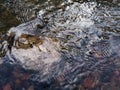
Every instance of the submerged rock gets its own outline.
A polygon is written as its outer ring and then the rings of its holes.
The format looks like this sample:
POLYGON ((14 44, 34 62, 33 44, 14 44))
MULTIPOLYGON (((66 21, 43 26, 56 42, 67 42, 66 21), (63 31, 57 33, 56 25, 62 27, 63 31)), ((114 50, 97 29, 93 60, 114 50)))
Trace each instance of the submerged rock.
POLYGON ((94 56, 96 58, 102 58, 111 57, 112 56, 114 52, 112 50, 109 42, 105 41, 101 41, 93 43, 93 45, 91 45, 91 49, 89 53, 90 54, 94 56))
POLYGON ((24 48, 22 49, 32 48, 34 46, 39 47, 39 45, 43 44, 43 39, 33 35, 23 34, 18 38, 19 39, 15 41, 15 47, 18 48, 24 48))
POLYGON ((119 41, 120 37, 120 36, 110 36, 109 40, 102 40, 98 42, 96 42, 91 45, 91 49, 89 53, 90 54, 94 56, 96 58, 100 58, 113 57, 116 53, 116 56, 120 56, 119 52, 120 53, 119 49, 120 47, 120 39, 119 41))

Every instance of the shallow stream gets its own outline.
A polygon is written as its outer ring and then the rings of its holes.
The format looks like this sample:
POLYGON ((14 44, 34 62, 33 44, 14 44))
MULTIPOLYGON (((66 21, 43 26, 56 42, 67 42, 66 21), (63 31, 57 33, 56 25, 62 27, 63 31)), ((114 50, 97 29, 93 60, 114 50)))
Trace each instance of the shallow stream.
POLYGON ((44 2, 41 0, 27 0, 23 1, 19 0, 7 1, 0 2, 0 7, 2 7, 0 10, 0 28, 1 32, 0 37, 0 68, 0 90, 120 90, 120 28, 120 4, 118 0, 97 1, 71 0, 60 1, 58 0, 45 0, 44 2))

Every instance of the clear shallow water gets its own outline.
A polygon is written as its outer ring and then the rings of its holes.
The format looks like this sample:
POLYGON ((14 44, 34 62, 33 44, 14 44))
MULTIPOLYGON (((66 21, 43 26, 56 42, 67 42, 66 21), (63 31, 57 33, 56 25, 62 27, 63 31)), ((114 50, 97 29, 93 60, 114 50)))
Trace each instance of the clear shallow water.
MULTIPOLYGON (((6 57, 0 58, 6 62, 4 63, 11 63, 12 60, 12 65, 9 66, 13 68, 10 72, 16 72, 14 68, 14 64, 19 64, 18 71, 23 71, 26 69, 32 69, 31 73, 24 72, 20 72, 23 76, 20 77, 20 80, 26 74, 32 76, 24 80, 30 85, 24 86, 19 87, 20 88, 24 88, 27 90, 31 85, 37 90, 59 90, 57 89, 64 90, 72 90, 80 88, 82 90, 86 88, 89 90, 106 90, 105 88, 111 87, 111 90, 119 90, 119 83, 116 87, 113 83, 117 82, 115 78, 120 77, 119 71, 120 50, 119 52, 120 44, 120 40, 119 29, 120 31, 119 22, 119 16, 120 12, 119 10, 119 6, 115 5, 109 5, 101 4, 94 2, 86 2, 82 3, 74 2, 75 3, 69 2, 65 2, 59 6, 60 8, 56 10, 52 11, 50 6, 46 7, 47 11, 44 9, 40 10, 37 17, 44 18, 48 19, 46 24, 44 28, 36 30, 35 28, 36 24, 41 24, 40 19, 34 20, 27 23, 24 23, 16 27, 10 29, 9 32, 16 31, 16 36, 15 38, 19 37, 21 33, 31 34, 36 35, 36 33, 43 38, 44 42, 43 44, 39 46, 41 50, 41 52, 38 51, 38 48, 34 47, 27 50, 12 48, 12 53, 7 52, 6 57), (39 73, 36 74, 30 74, 35 71, 39 73), (41 14, 44 10, 46 13, 42 15, 41 14), (22 66, 25 69, 21 69, 22 66)), ((17 83, 13 80, 7 80, 6 82, 1 84, 2 86, 8 84, 13 88, 17 88, 17 86, 13 87, 11 83, 17 83)), ((5 78, 11 78, 12 73, 11 75, 5 78)), ((14 78, 19 79, 15 75, 14 78)), ((19 19, 23 22, 25 20, 19 19)), ((4 69, 1 71, 3 74, 4 69)), ((4 66, 5 64, 1 64, 4 66)), ((4 86, 7 87, 9 86, 4 86)))

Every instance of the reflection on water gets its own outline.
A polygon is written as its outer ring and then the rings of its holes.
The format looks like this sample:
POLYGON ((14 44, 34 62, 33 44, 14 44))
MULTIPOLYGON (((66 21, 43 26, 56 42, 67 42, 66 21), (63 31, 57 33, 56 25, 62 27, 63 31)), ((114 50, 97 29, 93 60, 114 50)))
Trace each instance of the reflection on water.
POLYGON ((16 18, 14 14, 14 11, 13 10, 9 10, 8 8, 3 5, 5 4, 0 3, 0 32, 5 32, 6 31, 11 27, 16 26, 20 23, 16 18))
MULTIPOLYGON (((1 0, 0 3, 0 29, 1 29, 0 31, 3 32, 7 30, 11 27, 19 25, 21 23, 26 22, 34 18, 36 18, 39 11, 40 10, 47 10, 51 12, 52 7, 53 8, 52 12, 53 11, 58 8, 59 8, 60 5, 61 3, 69 1, 68 2, 72 1, 70 0, 65 0, 67 1, 60 0, 62 1, 58 0, 47 0, 49 1, 45 0, 27 0, 23 1, 19 0, 3 0, 3 1, 1 0)), ((106 5, 104 4, 109 5, 107 4, 111 5, 119 5, 119 0, 107 0, 101 1, 102 0, 97 0, 98 3, 104 3, 102 4, 106 5), (107 1, 107 3, 105 2, 107 1)), ((87 0, 73 0, 75 2, 87 2, 87 0)), ((62 7, 60 7, 61 8, 65 8, 64 6, 62 7)), ((119 9, 117 6, 116 9, 119 9)), ((118 20, 117 17, 116 19, 118 20)), ((109 28, 108 26, 107 28, 109 28)))
POLYGON ((94 2, 88 2, 85 0, 73 0, 74 2, 70 0, 63 1, 55 0, 48 0, 43 1, 39 0, 27 0, 23 1, 19 0, 8 1, 6 0, 0 4, 1 8, 0 9, 1 13, 0 24, 1 31, 10 29, 7 34, 1 34, 0 39, 0 62, 1 60, 0 68, 0 89, 3 90, 65 90, 119 90, 120 88, 120 49, 120 24, 119 26, 120 18, 119 1, 115 0, 106 0, 110 2, 100 2, 102 1, 94 2), (22 23, 19 25, 17 24, 22 23))

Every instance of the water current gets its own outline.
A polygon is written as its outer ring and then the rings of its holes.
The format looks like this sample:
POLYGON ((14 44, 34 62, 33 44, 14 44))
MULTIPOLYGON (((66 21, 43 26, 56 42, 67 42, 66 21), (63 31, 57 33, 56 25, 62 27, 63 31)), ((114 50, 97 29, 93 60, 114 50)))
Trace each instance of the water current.
POLYGON ((120 78, 120 8, 120 4, 118 0, 104 1, 96 1, 92 0, 88 1, 80 0, 68 0, 62 1, 56 0, 24 0, 26 1, 19 0, 15 0, 11 1, 6 0, 0 2, 0 16, 1 14, 0 23, 0 64, 0 79, 0 90, 120 90, 120 80, 116 78, 120 78))

